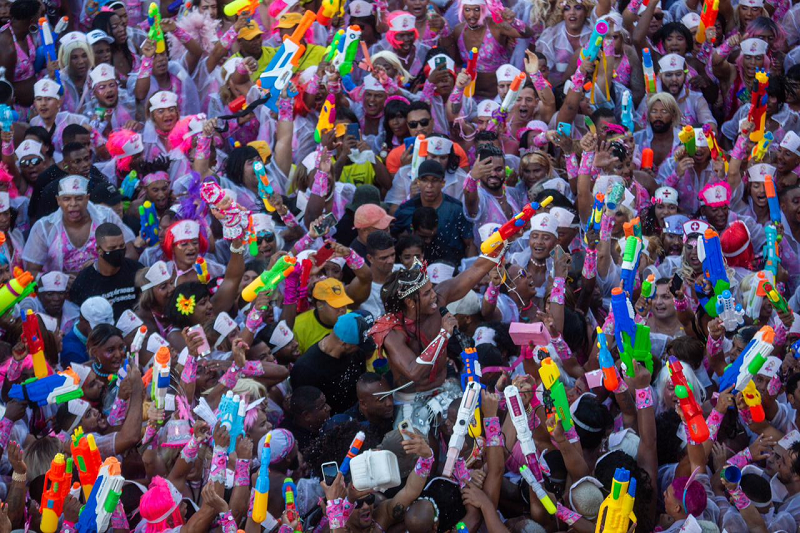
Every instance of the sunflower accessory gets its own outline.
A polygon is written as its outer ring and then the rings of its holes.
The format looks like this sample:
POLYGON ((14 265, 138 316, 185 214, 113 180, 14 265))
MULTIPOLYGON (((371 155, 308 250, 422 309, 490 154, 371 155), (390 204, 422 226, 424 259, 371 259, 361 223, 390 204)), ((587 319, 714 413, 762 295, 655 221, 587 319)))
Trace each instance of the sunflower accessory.
POLYGON ((193 314, 196 306, 196 300, 194 295, 188 298, 181 293, 178 295, 178 299, 176 305, 177 310, 182 314, 186 316, 193 314))

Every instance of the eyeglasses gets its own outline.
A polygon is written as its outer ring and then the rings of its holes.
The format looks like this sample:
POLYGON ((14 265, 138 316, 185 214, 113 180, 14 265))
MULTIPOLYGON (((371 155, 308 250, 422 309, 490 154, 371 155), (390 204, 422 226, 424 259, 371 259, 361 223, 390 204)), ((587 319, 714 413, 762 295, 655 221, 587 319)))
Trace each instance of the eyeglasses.
POLYGON ((34 158, 26 160, 20 161, 19 164, 20 167, 25 167, 34 166, 38 165, 43 162, 43 158, 39 157, 34 157, 34 158))
POLYGON ((354 503, 354 509, 358 509, 364 505, 373 505, 375 501, 375 494, 370 494, 363 498, 357 499, 354 503))
POLYGON ((407 121, 407 124, 410 129, 415 129, 419 127, 425 127, 429 126, 430 123, 430 119, 422 119, 418 121, 407 121))

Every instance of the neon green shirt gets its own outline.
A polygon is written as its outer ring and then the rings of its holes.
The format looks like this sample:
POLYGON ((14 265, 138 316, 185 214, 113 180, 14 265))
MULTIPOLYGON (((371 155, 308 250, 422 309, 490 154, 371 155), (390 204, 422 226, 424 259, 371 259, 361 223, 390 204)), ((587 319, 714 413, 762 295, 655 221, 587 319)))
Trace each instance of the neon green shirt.
POLYGON ((312 309, 301 314, 296 317, 293 330, 301 354, 305 353, 310 347, 321 340, 326 336, 331 333, 332 329, 326 327, 320 323, 312 309))

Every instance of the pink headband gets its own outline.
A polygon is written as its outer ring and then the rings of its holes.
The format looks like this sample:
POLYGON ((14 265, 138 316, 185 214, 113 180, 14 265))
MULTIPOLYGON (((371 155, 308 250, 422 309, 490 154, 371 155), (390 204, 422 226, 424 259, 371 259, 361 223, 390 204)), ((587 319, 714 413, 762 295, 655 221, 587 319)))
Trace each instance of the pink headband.
POLYGON ((143 185, 146 186, 158 181, 170 181, 170 178, 167 172, 163 171, 156 171, 158 172, 151 173, 146 175, 143 180, 143 185))
POLYGON ((384 107, 386 106, 385 105, 392 101, 400 101, 406 104, 406 105, 410 105, 410 101, 406 98, 400 95, 392 95, 394 96, 389 96, 385 101, 384 107))

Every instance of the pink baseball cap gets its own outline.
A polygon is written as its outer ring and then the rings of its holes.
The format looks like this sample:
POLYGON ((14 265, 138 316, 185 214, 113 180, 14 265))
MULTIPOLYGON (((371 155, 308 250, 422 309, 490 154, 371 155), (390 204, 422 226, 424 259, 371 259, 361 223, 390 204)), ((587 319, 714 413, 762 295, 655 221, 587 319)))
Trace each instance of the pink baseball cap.
POLYGON ((371 204, 366 204, 361 206, 356 210, 354 218, 354 228, 359 229, 374 227, 381 230, 386 230, 395 217, 390 216, 384 209, 377 205, 371 204))

